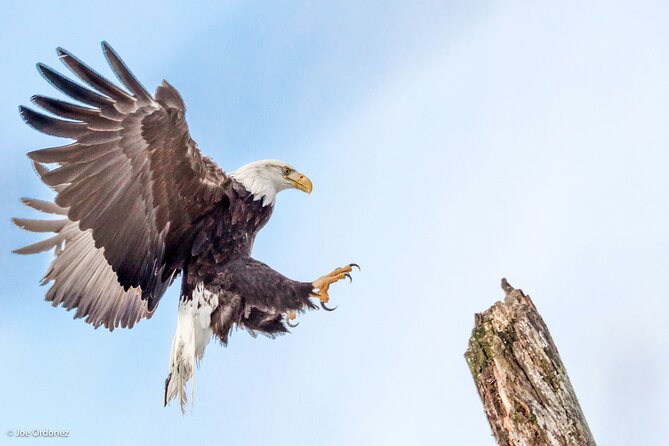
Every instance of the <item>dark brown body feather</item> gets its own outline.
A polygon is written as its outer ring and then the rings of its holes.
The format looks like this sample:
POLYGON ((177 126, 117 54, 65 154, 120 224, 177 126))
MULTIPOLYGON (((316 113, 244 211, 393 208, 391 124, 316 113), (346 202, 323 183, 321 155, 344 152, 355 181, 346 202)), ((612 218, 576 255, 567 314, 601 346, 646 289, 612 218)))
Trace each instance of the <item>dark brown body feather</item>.
POLYGON ((45 65, 37 65, 41 74, 55 87, 84 105, 74 104, 42 96, 34 96, 31 101, 56 117, 38 113, 26 107, 20 107, 21 115, 30 126, 44 133, 74 140, 69 144, 28 153, 42 180, 56 191, 55 203, 24 199, 29 206, 41 211, 59 214, 64 218, 58 221, 15 219, 17 225, 34 232, 53 231, 55 236, 15 252, 26 254, 54 249, 56 256, 44 278, 44 283, 53 282, 46 299, 70 309, 77 308, 76 317, 84 317, 95 326, 131 327, 139 320, 150 316, 167 288, 179 273, 183 273, 182 299, 189 299, 193 289, 201 281, 210 292, 219 295, 220 304, 212 316, 212 328, 224 343, 233 324, 272 335, 286 330, 282 321, 284 312, 309 307, 310 284, 290 280, 250 256, 255 236, 271 217, 272 205, 265 206, 200 152, 189 133, 185 118, 185 106, 178 92, 165 81, 156 90, 155 98, 148 93, 109 46, 103 42, 103 50, 113 70, 127 91, 115 85, 62 49, 58 53, 63 63, 91 89, 70 80, 45 65), (42 163, 58 164, 50 171, 42 163))
POLYGON ((212 329, 222 342, 227 343, 228 334, 234 323, 252 333, 257 331, 270 335, 287 331, 283 323, 283 316, 287 311, 314 308, 309 299, 313 287, 310 283, 294 281, 285 277, 263 263, 251 258, 251 251, 256 234, 268 222, 274 206, 262 206, 262 200, 257 200, 240 184, 233 179, 226 188, 226 193, 230 199, 226 205, 205 216, 198 226, 197 233, 185 269, 182 290, 183 298, 188 299, 197 284, 201 281, 208 290, 219 296, 219 307, 212 316, 212 329))

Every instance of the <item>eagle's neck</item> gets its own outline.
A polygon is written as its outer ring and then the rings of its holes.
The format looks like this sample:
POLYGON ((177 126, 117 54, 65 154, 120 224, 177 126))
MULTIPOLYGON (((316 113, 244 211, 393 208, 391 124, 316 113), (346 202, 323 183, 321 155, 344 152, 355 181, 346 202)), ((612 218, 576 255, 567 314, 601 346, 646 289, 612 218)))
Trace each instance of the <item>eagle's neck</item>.
POLYGON ((276 181, 267 171, 263 166, 256 163, 251 163, 241 167, 229 175, 245 187, 253 196, 254 201, 262 200, 263 206, 274 205, 277 194, 283 188, 276 181))

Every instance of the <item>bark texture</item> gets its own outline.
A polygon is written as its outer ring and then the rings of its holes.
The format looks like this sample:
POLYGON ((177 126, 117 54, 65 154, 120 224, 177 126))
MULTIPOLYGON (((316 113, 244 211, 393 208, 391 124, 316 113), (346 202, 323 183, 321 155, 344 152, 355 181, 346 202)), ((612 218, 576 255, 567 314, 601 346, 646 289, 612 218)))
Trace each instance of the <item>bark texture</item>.
POLYGON ((511 287, 506 280, 502 278, 502 287, 506 294, 504 302, 498 302, 482 313, 475 315, 475 324, 465 356, 484 406, 485 411, 498 444, 502 446, 517 446, 542 445, 559 446, 570 445, 589 446, 595 443, 556 347, 544 322, 529 296, 524 295, 522 290, 511 287))

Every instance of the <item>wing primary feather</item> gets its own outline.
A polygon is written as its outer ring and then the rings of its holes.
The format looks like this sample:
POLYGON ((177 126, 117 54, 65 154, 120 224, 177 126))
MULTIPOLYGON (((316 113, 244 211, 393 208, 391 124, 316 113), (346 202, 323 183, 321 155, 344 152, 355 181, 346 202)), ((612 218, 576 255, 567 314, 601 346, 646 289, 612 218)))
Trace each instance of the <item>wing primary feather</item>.
POLYGON ((87 163, 99 158, 108 153, 117 150, 113 143, 105 143, 88 146, 76 143, 67 145, 36 150, 28 153, 29 158, 36 161, 48 163, 87 163))
POLYGON ((78 142, 83 145, 94 145, 112 142, 114 140, 118 139, 121 133, 121 130, 100 130, 96 131, 90 132, 78 138, 78 142))
POLYGON ((99 111, 97 110, 73 104, 60 100, 39 95, 35 95, 30 98, 31 102, 32 102, 45 110, 55 114, 64 118, 82 121, 86 121, 89 119, 99 117, 99 111))
POLYGON ((49 172, 41 177, 45 184, 52 186, 63 184, 75 183, 83 179, 97 174, 115 164, 120 164, 126 160, 120 158, 114 153, 108 153, 96 159, 95 162, 83 163, 67 163, 49 172))
POLYGON ((153 99, 146 89, 140 83, 113 49, 107 42, 103 41, 102 44, 103 51, 112 69, 121 82, 137 97, 153 103, 153 99))
POLYGON ((24 197, 20 199, 22 203, 31 208, 41 212, 60 215, 66 215, 68 209, 60 207, 53 202, 42 200, 24 197))
POLYGON ((54 247, 63 241, 63 236, 59 234, 52 237, 12 251, 13 253, 18 254, 26 255, 30 254, 34 254, 46 251, 54 247))
POLYGON ((49 170, 48 168, 39 162, 35 161, 33 161, 33 167, 38 175, 40 177, 48 172, 49 170))
POLYGON ((75 139, 86 133, 86 124, 82 122, 72 121, 65 121, 44 115, 24 106, 19 106, 19 112, 26 123, 35 129, 39 131, 50 135, 75 139))
POLYGON ((68 221, 67 219, 48 220, 21 218, 13 217, 12 221, 14 224, 21 228, 31 232, 57 232, 61 230, 68 221))
POLYGON ((87 104, 99 107, 104 107, 113 104, 113 100, 107 97, 94 92, 80 85, 65 77, 51 68, 42 63, 38 63, 37 68, 40 73, 49 83, 62 92, 79 101, 87 104))
POLYGON ((131 102, 135 102, 136 99, 116 86, 107 79, 101 75, 67 51, 59 47, 57 53, 61 60, 72 72, 89 85, 99 91, 118 101, 131 102))
MULTIPOLYGON (((35 171, 41 179, 43 175, 47 174, 50 170, 45 166, 41 163, 34 160, 33 160, 32 164, 35 171)), ((65 186, 61 185, 59 186, 50 186, 53 190, 57 192, 61 192, 64 188, 65 186)))

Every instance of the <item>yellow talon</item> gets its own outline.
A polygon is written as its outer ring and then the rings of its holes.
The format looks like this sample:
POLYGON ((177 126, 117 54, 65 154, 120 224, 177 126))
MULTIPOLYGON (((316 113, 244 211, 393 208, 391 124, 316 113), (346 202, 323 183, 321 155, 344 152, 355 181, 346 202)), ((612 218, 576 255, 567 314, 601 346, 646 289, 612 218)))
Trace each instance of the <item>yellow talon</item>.
POLYGON ((319 278, 312 282, 313 289, 316 290, 312 293, 312 297, 319 299, 322 304, 327 303, 329 300, 328 290, 330 285, 338 281, 348 277, 350 279, 349 273, 353 270, 351 264, 337 269, 336 269, 330 273, 319 278))
POLYGON ((297 315, 297 313, 296 312, 291 310, 286 313, 286 325, 291 328, 295 328, 300 324, 298 323, 293 324, 291 321, 296 319, 297 315))

